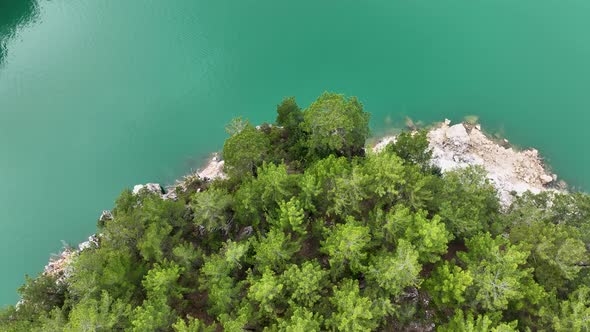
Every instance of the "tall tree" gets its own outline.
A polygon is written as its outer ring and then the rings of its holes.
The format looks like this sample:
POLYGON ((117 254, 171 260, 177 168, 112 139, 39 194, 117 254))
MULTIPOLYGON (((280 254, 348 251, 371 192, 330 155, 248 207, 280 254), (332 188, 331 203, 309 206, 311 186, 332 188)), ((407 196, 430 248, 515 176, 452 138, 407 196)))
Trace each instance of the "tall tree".
POLYGON ((349 216, 345 224, 339 224, 331 228, 326 229, 327 238, 322 242, 321 251, 329 255, 329 260, 332 271, 340 271, 347 266, 353 271, 360 272, 366 264, 367 250, 371 240, 369 228, 350 217, 349 216))
POLYGON ((226 172, 233 177, 239 177, 250 174, 254 174, 257 166, 261 165, 268 153, 270 142, 266 135, 248 123, 238 132, 235 133, 225 141, 223 152, 223 158, 225 162, 224 167, 226 172))
POLYGON ((366 138, 369 136, 369 114, 363 111, 363 106, 355 97, 347 98, 343 95, 327 92, 323 94, 304 111, 304 120, 301 125, 304 131, 308 134, 307 145, 310 154, 310 158, 322 158, 332 154, 349 157, 362 154, 366 138))

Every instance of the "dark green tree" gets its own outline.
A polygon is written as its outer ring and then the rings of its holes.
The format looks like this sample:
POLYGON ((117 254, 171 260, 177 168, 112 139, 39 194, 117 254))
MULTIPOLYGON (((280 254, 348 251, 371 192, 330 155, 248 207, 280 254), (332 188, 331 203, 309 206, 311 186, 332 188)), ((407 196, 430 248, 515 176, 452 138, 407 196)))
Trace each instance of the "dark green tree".
POLYGON ((365 142, 369 134, 369 114, 363 111, 363 106, 355 97, 347 98, 343 95, 327 92, 323 94, 304 111, 304 120, 301 125, 304 132, 307 133, 307 140, 306 145, 309 150, 309 158, 314 159, 318 159, 323 158, 331 154, 350 157, 356 155, 362 155, 365 142))
POLYGON ((224 169, 231 177, 239 177, 255 173, 257 167, 262 164, 269 152, 270 141, 266 135, 248 123, 239 131, 235 133, 225 141, 223 151, 224 169))

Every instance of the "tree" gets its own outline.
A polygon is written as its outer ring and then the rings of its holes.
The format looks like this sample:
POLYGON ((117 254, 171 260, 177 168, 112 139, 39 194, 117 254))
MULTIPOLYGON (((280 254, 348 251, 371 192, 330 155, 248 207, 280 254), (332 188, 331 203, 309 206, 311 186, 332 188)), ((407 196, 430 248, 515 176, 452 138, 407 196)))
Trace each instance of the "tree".
POLYGON ((516 330, 517 322, 494 324, 494 321, 487 315, 478 315, 474 317, 473 313, 469 312, 465 316, 462 310, 456 310, 454 315, 448 324, 439 327, 436 331, 443 332, 453 332, 457 331, 470 332, 515 332, 516 330))
POLYGON ((254 174, 257 166, 261 165, 267 155, 270 142, 264 133, 259 131, 247 122, 244 128, 227 139, 224 145, 223 152, 223 158, 225 162, 224 167, 226 173, 233 177, 238 178, 245 175, 254 174))
POLYGON ((375 330, 379 325, 382 320, 388 313, 381 310, 374 306, 370 298, 361 296, 357 281, 346 279, 341 282, 339 286, 335 286, 333 291, 334 293, 329 301, 334 305, 335 309, 330 318, 326 318, 326 325, 334 330, 346 332, 369 331, 375 330))
MULTIPOLYGON (((580 263, 588 260, 588 254, 580 230, 565 220, 561 220, 562 214, 569 215, 563 207, 557 207, 551 203, 552 198, 546 194, 539 195, 525 195, 517 199, 503 218, 506 224, 510 226, 510 239, 512 243, 521 245, 524 250, 531 252, 527 263, 534 269, 536 279, 548 290, 554 289, 563 290, 568 282, 576 279, 581 269, 580 263), (553 211, 556 207, 560 212, 553 211)), ((569 210, 575 209, 572 205, 569 210)))
POLYGON ((218 188, 209 188, 208 190, 195 193, 192 197, 189 205, 192 208, 194 217, 193 220, 196 224, 203 227, 206 231, 211 232, 222 231, 227 232, 231 226, 232 217, 230 208, 231 208, 233 201, 231 195, 225 190, 218 188))
POLYGON ((295 194, 297 185, 297 175, 289 175, 285 164, 276 165, 271 163, 264 163, 258 170, 258 177, 242 184, 235 194, 235 208, 237 217, 244 223, 257 225, 259 221, 267 216, 276 217, 275 213, 280 203, 284 201, 295 194))
POLYGON ((361 213, 361 203, 367 197, 365 185, 365 175, 358 169, 353 169, 352 165, 343 157, 336 157, 332 155, 324 159, 318 161, 307 169, 300 182, 301 190, 301 200, 305 209, 332 217, 337 216, 343 219, 347 216, 361 213))
POLYGON ((586 286, 582 286, 570 295, 568 300, 564 301, 560 304, 560 311, 553 319, 553 327, 557 332, 574 331, 586 331, 590 330, 590 288, 586 286))
POLYGON ((306 153, 305 144, 305 134, 301 128, 301 124, 303 121, 303 114, 296 102, 294 97, 285 98, 277 107, 277 115, 276 124, 282 127, 285 138, 278 148, 286 153, 288 160, 292 161, 303 161, 306 153))
POLYGON ((399 194, 399 188, 405 181, 403 177, 404 169, 400 158, 393 154, 383 153, 369 155, 361 166, 356 166, 354 169, 362 174, 362 181, 361 186, 365 192, 365 197, 372 197, 373 200, 377 200, 380 205, 389 204, 397 199, 399 194))
POLYGON ((333 271, 341 271, 345 266, 349 266, 352 271, 361 271, 365 263, 367 256, 366 250, 371 240, 369 228, 362 225, 354 219, 349 217, 345 224, 339 224, 325 230, 328 236, 322 243, 321 247, 321 251, 329 255, 330 266, 333 271))
POLYGON ((363 111, 363 106, 355 97, 347 98, 343 95, 325 92, 304 111, 304 120, 301 126, 304 132, 308 134, 306 146, 309 148, 310 159, 318 159, 326 157, 331 154, 350 157, 356 155, 362 155, 365 141, 369 134, 369 114, 363 111))
POLYGON ((410 242, 416 249, 420 256, 420 261, 433 263, 439 260, 440 256, 447 252, 447 243, 451 240, 451 235, 447 230, 440 217, 436 215, 429 219, 426 211, 421 210, 413 214, 409 208, 397 204, 386 216, 386 221, 383 226, 387 240, 403 238, 410 242))
POLYGON ((393 153, 408 163, 420 166, 422 169, 427 171, 431 169, 430 163, 432 156, 432 151, 429 147, 429 143, 426 130, 421 130, 416 132, 403 132, 396 136, 395 142, 390 143, 386 148, 387 152, 393 153))
POLYGON ((444 263, 438 265, 434 270, 430 277, 425 281, 424 285, 436 305, 440 307, 455 307, 464 303, 465 299, 464 295, 467 288, 473 284, 473 278, 470 272, 464 270, 458 266, 445 261, 444 263))
POLYGON ((200 290, 207 291, 209 308, 209 313, 213 315, 220 315, 230 312, 232 308, 236 306, 239 301, 240 295, 241 285, 237 283, 231 275, 234 270, 241 267, 249 247, 248 242, 236 242, 228 241, 225 245, 220 254, 215 254, 205 258, 205 261, 201 269, 200 290))
POLYGON ((250 285, 247 296, 251 300, 258 304, 263 316, 272 317, 276 315, 275 310, 278 302, 282 301, 283 297, 282 295, 284 286, 279 277, 277 277, 273 271, 269 269, 265 269, 262 274, 261 278, 257 278, 250 274, 248 278, 250 285))
POLYGON ((306 261, 300 266, 293 264, 283 273, 282 278, 290 301, 296 304, 304 307, 311 308, 321 297, 320 291, 326 286, 326 279, 328 275, 328 271, 322 269, 320 265, 315 261, 306 261))
POLYGON ((457 255, 467 267, 468 271, 472 274, 474 282, 468 289, 467 293, 473 304, 480 306, 485 310, 494 311, 507 309, 510 302, 522 300, 530 290, 539 288, 532 279, 532 269, 525 268, 528 253, 524 251, 518 246, 511 245, 504 239, 500 237, 493 238, 487 233, 472 238, 466 241, 467 252, 461 252, 457 255))
POLYGON ((320 315, 312 312, 303 307, 297 307, 293 312, 293 313, 289 319, 279 319, 278 330, 282 332, 320 332, 323 320, 323 317, 320 315))
POLYGON ((305 217, 305 213, 301 205, 302 205, 298 199, 293 197, 288 201, 282 201, 279 205, 279 217, 271 220, 271 222, 273 225, 286 232, 291 232, 300 236, 304 236, 307 232, 306 228, 307 224, 305 217))
POLYGON ((457 238, 468 238, 482 231, 489 231, 492 225, 498 222, 500 208, 496 192, 494 188, 485 177, 485 170, 480 167, 469 167, 467 168, 445 173, 442 191, 439 195, 441 200, 439 213, 446 225, 448 230, 457 238))
POLYGON ((283 232, 274 228, 273 228, 268 232, 267 232, 265 237, 254 243, 254 247, 256 254, 254 258, 257 264, 260 269, 270 268, 276 271, 281 271, 294 254, 300 250, 300 246, 298 242, 293 241, 283 232))
POLYGON ((419 274, 422 268, 418 261, 418 252, 413 248, 411 244, 404 240, 400 240, 395 253, 391 253, 383 251, 378 254, 371 257, 369 265, 365 270, 365 275, 369 283, 377 286, 388 296, 396 296, 402 293, 404 288, 417 285, 419 280, 419 274))
POLYGON ((137 332, 153 332, 160 331, 170 326, 174 321, 176 319, 175 314, 172 309, 168 304, 165 298, 161 297, 154 297, 145 300, 141 306, 134 308, 132 323, 133 328, 130 331, 137 332))
POLYGON ((188 317, 187 321, 183 320, 184 319, 179 318, 176 323, 172 325, 175 332, 214 332, 216 329, 212 326, 208 326, 204 323, 199 320, 192 317, 188 317))
POLYGON ((283 127, 290 133, 293 131, 298 130, 300 124, 303 120, 303 114, 298 106, 294 97, 289 97, 284 99, 277 107, 277 113, 276 124, 283 127))
POLYGON ((69 314, 68 324, 63 331, 70 332, 89 331, 104 332, 116 330, 122 330, 128 327, 128 320, 131 313, 131 305, 120 300, 115 300, 109 295, 107 291, 103 291, 99 300, 91 298, 85 298, 75 306, 69 314))

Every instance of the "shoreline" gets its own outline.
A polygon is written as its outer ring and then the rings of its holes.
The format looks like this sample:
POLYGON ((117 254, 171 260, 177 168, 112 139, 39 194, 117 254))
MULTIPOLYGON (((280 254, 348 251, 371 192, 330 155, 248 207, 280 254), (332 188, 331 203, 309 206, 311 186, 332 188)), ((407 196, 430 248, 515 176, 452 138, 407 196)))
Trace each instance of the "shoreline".
MULTIPOLYGON (((443 173, 471 166, 481 166, 487 171, 487 177, 497 190, 499 199, 503 208, 507 208, 514 199, 515 195, 519 196, 528 191, 535 193, 540 193, 544 191, 552 191, 558 193, 567 192, 567 185, 562 181, 558 181, 557 175, 550 172, 548 167, 539 155, 539 150, 532 148, 518 150, 506 140, 499 142, 489 137, 478 124, 473 125, 462 122, 454 125, 448 119, 427 129, 432 155, 432 163, 440 168, 443 173)), ((157 183, 138 184, 133 187, 134 195, 144 190, 156 193, 163 199, 177 199, 177 190, 185 190, 188 183, 196 179, 212 180, 226 177, 223 171, 224 162, 221 157, 219 152, 214 152, 203 167, 196 171, 185 175, 173 184, 164 187, 157 183)), ((58 275, 58 282, 67 280, 69 262, 82 251, 98 246, 101 234, 93 234, 85 241, 81 243, 77 247, 67 247, 56 257, 51 257, 42 274, 58 275)), ((395 135, 374 138, 372 144, 367 148, 375 153, 379 153, 390 143, 395 141, 395 135)), ((102 222, 107 222, 113 218, 111 211, 105 210, 98 219, 102 222)))
MULTIPOLYGON (((463 122, 453 125, 449 119, 443 122, 437 123, 427 130, 427 135, 432 153, 432 164, 440 168, 443 173, 471 166, 482 166, 486 171, 487 177, 496 189, 502 206, 506 208, 512 203, 515 195, 519 196, 528 191, 536 194, 546 191, 567 192, 567 183, 558 180, 557 175, 551 172, 549 166, 543 161, 537 149, 533 148, 519 150, 506 139, 499 141, 488 136, 479 124, 470 124, 463 122)), ((386 145, 395 140, 395 136, 384 136, 372 148, 373 152, 378 152, 384 149, 386 145)))

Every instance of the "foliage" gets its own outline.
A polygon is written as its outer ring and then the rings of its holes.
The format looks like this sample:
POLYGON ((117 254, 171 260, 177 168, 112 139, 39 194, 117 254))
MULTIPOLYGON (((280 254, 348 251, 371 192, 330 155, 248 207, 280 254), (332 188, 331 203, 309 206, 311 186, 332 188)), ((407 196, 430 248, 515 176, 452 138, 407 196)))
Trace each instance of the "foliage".
POLYGON ((439 213, 446 225, 448 229, 455 237, 462 238, 468 238, 482 231, 490 231, 492 227, 497 221, 500 208, 496 192, 494 188, 485 177, 485 169, 478 167, 470 167, 463 169, 449 172, 444 175, 444 185, 440 194, 440 198, 439 213))
POLYGON ((304 111, 302 126, 304 132, 308 134, 306 145, 309 150, 309 158, 323 158, 333 153, 337 155, 350 157, 356 155, 362 154, 365 141, 368 136, 369 132, 368 124, 369 120, 369 114, 363 111, 362 104, 354 97, 346 99, 344 95, 327 92, 323 94, 304 111))
POLYGON ((363 269, 367 256, 366 250, 370 240, 370 231, 368 227, 362 225, 352 218, 348 218, 346 224, 338 224, 332 228, 328 228, 325 232, 329 234, 326 239, 322 244, 321 251, 329 255, 329 261, 332 269, 337 271, 342 269, 348 265, 352 271, 358 272, 363 269))
POLYGON ((260 131, 248 123, 239 131, 226 140, 223 150, 223 154, 225 171, 232 176, 238 177, 251 174, 256 170, 256 167, 260 165, 268 153, 269 145, 269 139, 260 131))
POLYGON ((403 289, 409 286, 416 286, 418 283, 418 276, 422 268, 418 261, 418 253, 406 240, 400 240, 395 253, 382 252, 372 257, 371 262, 365 272, 367 279, 383 290, 387 296, 396 296, 402 293, 403 289))
POLYGON ((465 291, 473 282, 473 278, 470 272, 464 270, 458 266, 445 261, 441 264, 439 264, 425 283, 425 287, 428 291, 436 305, 443 307, 450 307, 462 304, 465 300, 465 291))
POLYGON ((238 117, 226 127, 229 135, 223 150, 227 179, 191 179, 184 193, 179 185, 178 200, 163 199, 156 193, 123 191, 116 201, 112 220, 98 223, 98 245, 74 254, 61 271, 26 279, 19 304, 0 310, 0 331, 166 331, 187 332, 236 331, 399 331, 436 329, 440 331, 587 331, 590 314, 590 196, 582 193, 529 193, 516 198, 511 207, 501 208, 497 194, 482 168, 474 167, 443 173, 432 167, 426 132, 403 133, 381 153, 365 152, 369 118, 358 99, 326 92, 303 111, 291 97, 278 104, 276 123, 256 127, 238 117))
POLYGON ((344 279, 340 285, 334 287, 334 295, 330 298, 331 303, 335 306, 335 310, 332 315, 327 321, 327 325, 336 330, 349 332, 358 331, 371 331, 377 328, 385 313, 374 307, 370 298, 361 295, 359 287, 356 281, 349 279, 344 279))
POLYGON ((432 152, 429 146, 426 129, 414 133, 404 132, 396 136, 395 142, 390 143, 386 148, 387 151, 393 153, 401 158, 408 163, 417 165, 426 170, 430 170, 430 161, 432 157, 432 152))

